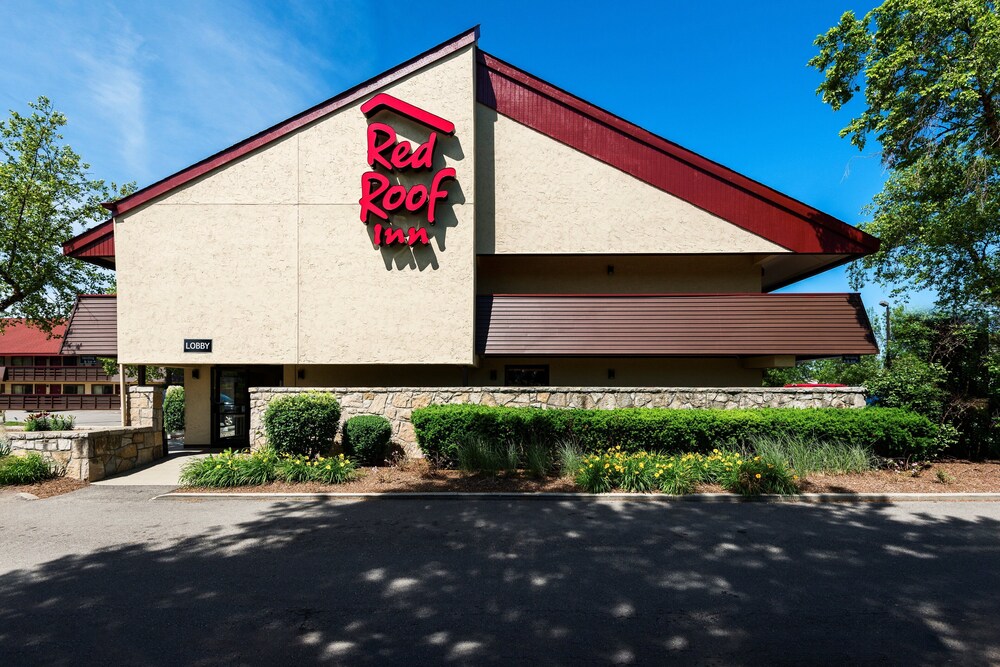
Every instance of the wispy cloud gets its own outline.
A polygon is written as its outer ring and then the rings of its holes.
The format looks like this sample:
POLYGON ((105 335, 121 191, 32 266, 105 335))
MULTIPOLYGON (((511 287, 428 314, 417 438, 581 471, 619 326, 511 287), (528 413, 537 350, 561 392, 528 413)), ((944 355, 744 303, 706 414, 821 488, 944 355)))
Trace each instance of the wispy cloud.
POLYGON ((70 118, 65 138, 90 164, 97 177, 146 185, 336 93, 358 80, 371 55, 363 6, 354 2, 320 3, 293 1, 272 6, 263 0, 217 3, 187 0, 158 4, 108 0, 90 3, 39 3, 23 0, 0 2, 0 24, 5 25, 5 47, 0 53, 0 106, 24 109, 26 102, 44 93, 70 118))
POLYGON ((86 73, 84 83, 92 96, 94 108, 106 121, 105 126, 111 128, 118 138, 117 147, 118 156, 127 172, 133 174, 132 180, 147 180, 153 171, 149 156, 143 75, 139 54, 143 40, 134 30, 128 20, 117 14, 117 29, 95 49, 92 44, 89 49, 76 51, 76 56, 83 66, 86 73))

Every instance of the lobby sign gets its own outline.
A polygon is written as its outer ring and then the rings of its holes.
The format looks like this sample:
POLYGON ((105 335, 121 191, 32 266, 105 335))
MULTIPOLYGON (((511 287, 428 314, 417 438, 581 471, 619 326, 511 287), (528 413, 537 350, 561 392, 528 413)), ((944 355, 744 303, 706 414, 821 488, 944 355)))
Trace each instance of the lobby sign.
POLYGON ((449 167, 441 168, 431 176, 429 184, 416 183, 408 187, 400 183, 394 183, 388 174, 410 171, 431 171, 439 134, 453 135, 455 128, 453 123, 382 92, 361 106, 362 113, 369 117, 384 109, 414 120, 431 129, 428 139, 414 148, 410 142, 400 138, 390 125, 379 122, 370 122, 367 129, 367 163, 372 169, 361 176, 360 220, 367 225, 374 218, 373 241, 375 246, 402 244, 410 246, 430 244, 427 227, 411 227, 407 229, 391 226, 390 215, 395 212, 422 213, 429 226, 436 223, 438 205, 447 199, 448 193, 443 186, 446 181, 456 177, 456 169, 449 167))
POLYGON ((184 353, 208 353, 212 352, 212 339, 184 339, 184 353))

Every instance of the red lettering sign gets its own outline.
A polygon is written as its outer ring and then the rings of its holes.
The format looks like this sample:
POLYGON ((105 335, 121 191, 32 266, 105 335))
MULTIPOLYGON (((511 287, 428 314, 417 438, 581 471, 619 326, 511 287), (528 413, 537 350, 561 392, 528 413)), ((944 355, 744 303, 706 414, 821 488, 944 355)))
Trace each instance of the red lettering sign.
POLYGON ((360 218, 366 225, 373 217, 386 223, 377 222, 373 230, 373 241, 376 246, 399 244, 412 246, 418 243, 425 245, 429 244, 427 227, 403 229, 391 226, 390 215, 398 210, 413 214, 425 210, 426 222, 432 226, 436 222, 438 204, 447 199, 448 193, 443 187, 446 180, 456 178, 455 168, 445 167, 434 173, 429 184, 417 183, 408 187, 392 181, 389 176, 377 169, 392 173, 413 170, 431 170, 439 133, 449 135, 454 133, 454 125, 446 120, 386 94, 379 94, 364 104, 360 109, 368 117, 386 108, 432 128, 427 140, 414 149, 408 141, 399 138, 394 128, 382 122, 370 122, 367 131, 367 163, 373 170, 362 174, 361 181, 360 218))

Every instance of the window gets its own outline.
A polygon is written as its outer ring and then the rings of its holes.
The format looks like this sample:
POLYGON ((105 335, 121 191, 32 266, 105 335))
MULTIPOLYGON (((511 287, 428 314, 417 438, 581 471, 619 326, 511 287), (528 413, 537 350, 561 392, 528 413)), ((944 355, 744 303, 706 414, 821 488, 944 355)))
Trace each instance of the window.
POLYGON ((62 393, 70 395, 79 395, 85 393, 85 389, 84 385, 74 384, 68 384, 66 385, 62 385, 62 393))
POLYGON ((549 365, 535 365, 533 366, 505 366, 505 386, 549 386, 549 365))
POLYGON ((36 356, 34 359, 34 364, 32 365, 39 366, 47 366, 49 361, 49 357, 40 356, 36 356))
POLYGON ((13 356, 15 357, 11 357, 11 366, 17 367, 21 367, 32 366, 34 361, 34 357, 13 356))
POLYGON ((74 367, 78 365, 78 358, 71 356, 61 357, 62 365, 66 367, 74 367))
POLYGON ((56 384, 48 385, 48 393, 51 395, 58 395, 62 393, 62 385, 56 384))
POLYGON ((33 386, 29 384, 11 384, 11 394, 29 394, 33 393, 33 386))
POLYGON ((115 385, 109 384, 95 384, 91 386, 91 394, 96 395, 110 395, 115 393, 115 385))
POLYGON ((33 393, 42 395, 46 394, 47 385, 43 384, 35 384, 33 393))
POLYGON ((92 356, 80 356, 79 359, 79 365, 81 366, 92 367, 97 366, 97 361, 96 357, 92 356))

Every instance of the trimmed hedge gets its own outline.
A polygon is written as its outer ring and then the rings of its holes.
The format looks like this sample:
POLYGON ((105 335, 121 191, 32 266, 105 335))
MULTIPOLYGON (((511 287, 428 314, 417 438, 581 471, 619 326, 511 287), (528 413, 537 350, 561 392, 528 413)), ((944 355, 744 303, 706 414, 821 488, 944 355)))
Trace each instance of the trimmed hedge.
POLYGON ((345 454, 366 465, 381 465, 388 454, 392 432, 392 426, 388 419, 379 415, 357 415, 347 420, 344 426, 343 435, 343 446, 345 454))
POLYGON ((745 446, 756 437, 791 435, 823 441, 864 445, 880 456, 930 458, 939 453, 938 428, 925 417, 902 409, 888 408, 845 409, 841 408, 766 408, 734 410, 633 408, 604 410, 594 409, 551 409, 470 405, 432 405, 412 411, 411 417, 419 445, 426 457, 445 465, 453 465, 457 459, 458 444, 470 437, 496 439, 502 442, 548 442, 553 447, 564 441, 573 441, 586 452, 598 452, 618 445, 625 451, 645 451, 670 453, 691 452, 709 453, 713 448, 745 446))
POLYGON ((184 387, 180 386, 169 386, 163 401, 164 424, 167 432, 172 433, 184 431, 185 427, 185 396, 184 387))
POLYGON ((265 411, 263 419, 268 444, 279 453, 308 456, 331 451, 338 428, 341 411, 339 403, 332 394, 320 392, 309 392, 301 394, 281 396, 270 401, 265 411))

